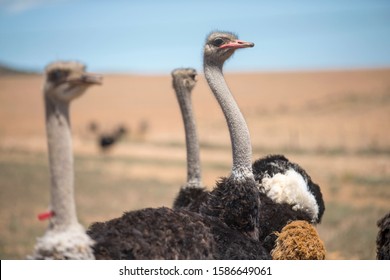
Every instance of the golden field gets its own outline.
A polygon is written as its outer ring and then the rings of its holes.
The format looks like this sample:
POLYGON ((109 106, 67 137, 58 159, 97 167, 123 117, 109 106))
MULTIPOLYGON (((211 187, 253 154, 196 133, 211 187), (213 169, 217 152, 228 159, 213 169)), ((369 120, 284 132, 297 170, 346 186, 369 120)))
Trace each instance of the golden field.
MULTIPOLYGON (((227 73, 226 79, 247 121, 251 133, 254 159, 270 153, 282 153, 302 166, 321 187, 326 205, 325 214, 318 230, 327 247, 327 259, 375 259, 376 221, 390 209, 390 69, 370 69, 372 70, 301 72, 247 73, 227 73)), ((107 75, 102 86, 91 87, 84 96, 73 102, 71 110, 76 176, 76 198, 80 221, 87 227, 90 223, 119 216, 123 211, 147 207, 170 206, 180 186, 186 179, 184 131, 179 109, 171 84, 171 76, 107 75), (109 131, 123 123, 130 132, 108 152, 102 154, 97 145, 97 137, 87 129, 92 121, 98 123, 102 131, 109 131)), ((43 76, 37 75, 0 75, 0 259, 24 259, 32 251, 35 239, 43 234, 48 223, 37 221, 37 214, 47 209, 49 201, 49 185, 42 91, 43 76)), ((203 183, 211 189, 218 178, 229 174, 231 163, 230 140, 224 118, 201 73, 192 95, 201 146, 203 183)))

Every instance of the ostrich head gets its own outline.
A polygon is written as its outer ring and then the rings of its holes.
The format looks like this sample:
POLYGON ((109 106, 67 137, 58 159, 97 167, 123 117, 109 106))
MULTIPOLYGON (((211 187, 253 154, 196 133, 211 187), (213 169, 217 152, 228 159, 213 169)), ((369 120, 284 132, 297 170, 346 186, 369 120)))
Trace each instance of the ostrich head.
POLYGON ((87 73, 85 65, 78 62, 68 61, 58 61, 60 62, 55 62, 48 65, 45 70, 46 75, 46 79, 44 87, 46 95, 51 98, 63 102, 69 102, 75 98, 83 94, 90 85, 101 84, 102 80, 101 76, 95 74, 87 73))
POLYGON ((236 49, 243 48, 253 47, 254 43, 239 40, 235 34, 228 32, 213 32, 206 38, 206 43, 204 49, 204 59, 205 63, 217 65, 221 65, 233 54, 236 49))
POLYGON ((173 79, 173 87, 175 88, 183 86, 189 90, 190 91, 193 89, 196 83, 196 79, 197 73, 195 69, 191 68, 179 68, 181 69, 177 69, 173 70, 171 74, 173 79))

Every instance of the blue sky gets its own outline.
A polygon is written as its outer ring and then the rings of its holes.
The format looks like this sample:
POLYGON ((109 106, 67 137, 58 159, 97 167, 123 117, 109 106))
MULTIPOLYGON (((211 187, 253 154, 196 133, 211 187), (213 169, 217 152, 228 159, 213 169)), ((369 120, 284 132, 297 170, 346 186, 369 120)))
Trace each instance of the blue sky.
POLYGON ((59 59, 84 61, 90 70, 105 72, 124 72, 145 74, 168 73, 175 67, 193 67, 202 70, 202 48, 206 35, 213 30, 225 30, 237 33, 241 39, 253 42, 257 45, 253 49, 240 50, 224 69, 228 71, 263 71, 390 67, 390 0, 382 0, 213 0, 182 1, 172 0, 159 1, 149 0, 115 0, 111 1, 99 0, 0 0, 0 62, 13 66, 38 70, 42 70, 47 63, 59 59))

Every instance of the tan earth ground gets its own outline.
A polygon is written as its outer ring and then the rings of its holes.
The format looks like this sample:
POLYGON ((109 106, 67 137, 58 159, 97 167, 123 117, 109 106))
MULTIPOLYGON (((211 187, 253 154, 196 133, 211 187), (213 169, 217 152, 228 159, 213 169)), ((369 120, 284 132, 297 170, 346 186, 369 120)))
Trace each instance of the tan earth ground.
MULTIPOLYGON (((329 259, 375 259, 376 220, 390 209, 390 69, 347 71, 264 73, 226 73, 227 81, 247 121, 251 134, 255 159, 270 153, 282 153, 302 166, 322 188, 327 209, 318 230, 326 245, 329 259)), ((170 206, 179 187, 186 179, 184 131, 179 109, 172 89, 170 76, 105 75, 103 86, 91 88, 85 95, 72 104, 71 113, 76 161, 76 190, 79 216, 83 225, 119 216, 123 211, 152 206, 170 206), (123 123, 129 131, 126 137, 106 153, 101 153, 96 144, 96 137, 87 128, 92 121, 97 123, 103 131, 110 131, 123 123)), ((42 99, 42 75, 23 76, 0 76, 0 259, 24 259, 32 251, 35 239, 43 234, 47 224, 36 220, 37 213, 47 210, 49 198, 49 185, 42 99)), ((198 83, 193 92, 193 97, 201 148, 203 182, 211 189, 217 178, 229 174, 231 163, 230 141, 224 118, 203 77, 199 74, 198 83)))

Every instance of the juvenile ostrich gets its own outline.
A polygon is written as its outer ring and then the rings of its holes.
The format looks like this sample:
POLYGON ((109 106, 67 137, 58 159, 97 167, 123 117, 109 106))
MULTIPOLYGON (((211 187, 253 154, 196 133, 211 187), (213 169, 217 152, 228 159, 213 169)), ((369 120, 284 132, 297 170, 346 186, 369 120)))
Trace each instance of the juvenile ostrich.
POLYGON ((253 167, 256 181, 260 184, 260 195, 262 203, 259 215, 259 222, 261 225, 260 236, 260 240, 265 240, 265 245, 270 251, 275 245, 276 236, 272 233, 281 231, 290 221, 301 220, 307 221, 315 225, 320 222, 325 209, 324 203, 319 186, 313 182, 310 176, 297 164, 290 161, 282 155, 270 155, 254 162, 253 167))
POLYGON ((205 201, 208 195, 208 191, 203 187, 201 177, 201 172, 199 150, 199 144, 197 135, 195 119, 193 115, 192 106, 191 93, 196 83, 196 77, 197 73, 195 69, 191 68, 180 68, 172 71, 173 86, 181 111, 185 130, 185 134, 187 158, 187 181, 185 185, 181 186, 180 192, 175 199, 173 206, 174 209, 187 209, 198 213, 201 203, 205 201))
POLYGON ((390 212, 389 212, 377 221, 377 225, 379 228, 376 241, 376 256, 378 260, 390 260, 390 212))
POLYGON ((256 183, 251 170, 251 150, 248 131, 244 120, 227 87, 222 75, 222 66, 225 60, 230 57, 237 48, 252 47, 253 43, 240 41, 230 33, 211 33, 207 39, 204 50, 205 74, 214 93, 221 105, 225 104, 224 112, 230 129, 233 148, 233 166, 231 176, 220 181, 202 206, 201 214, 183 209, 172 210, 165 208, 154 209, 150 208, 126 213, 121 217, 104 223, 96 223, 91 226, 88 233, 96 242, 94 248, 95 258, 130 259, 234 259, 270 259, 270 255, 258 240, 258 231, 257 216, 260 202, 256 183), (219 74, 213 71, 219 71, 222 78, 216 85, 213 74, 219 74))
POLYGON ((46 215, 51 217, 45 235, 38 239, 33 254, 30 258, 37 259, 93 259, 92 248, 93 242, 86 233, 82 225, 78 222, 74 197, 74 177, 72 147, 71 127, 69 116, 69 108, 71 101, 83 94, 90 85, 101 84, 101 77, 85 72, 85 66, 77 62, 66 62, 60 61, 49 64, 46 68, 46 77, 44 87, 45 116, 51 180, 51 193, 50 212, 46 215))

